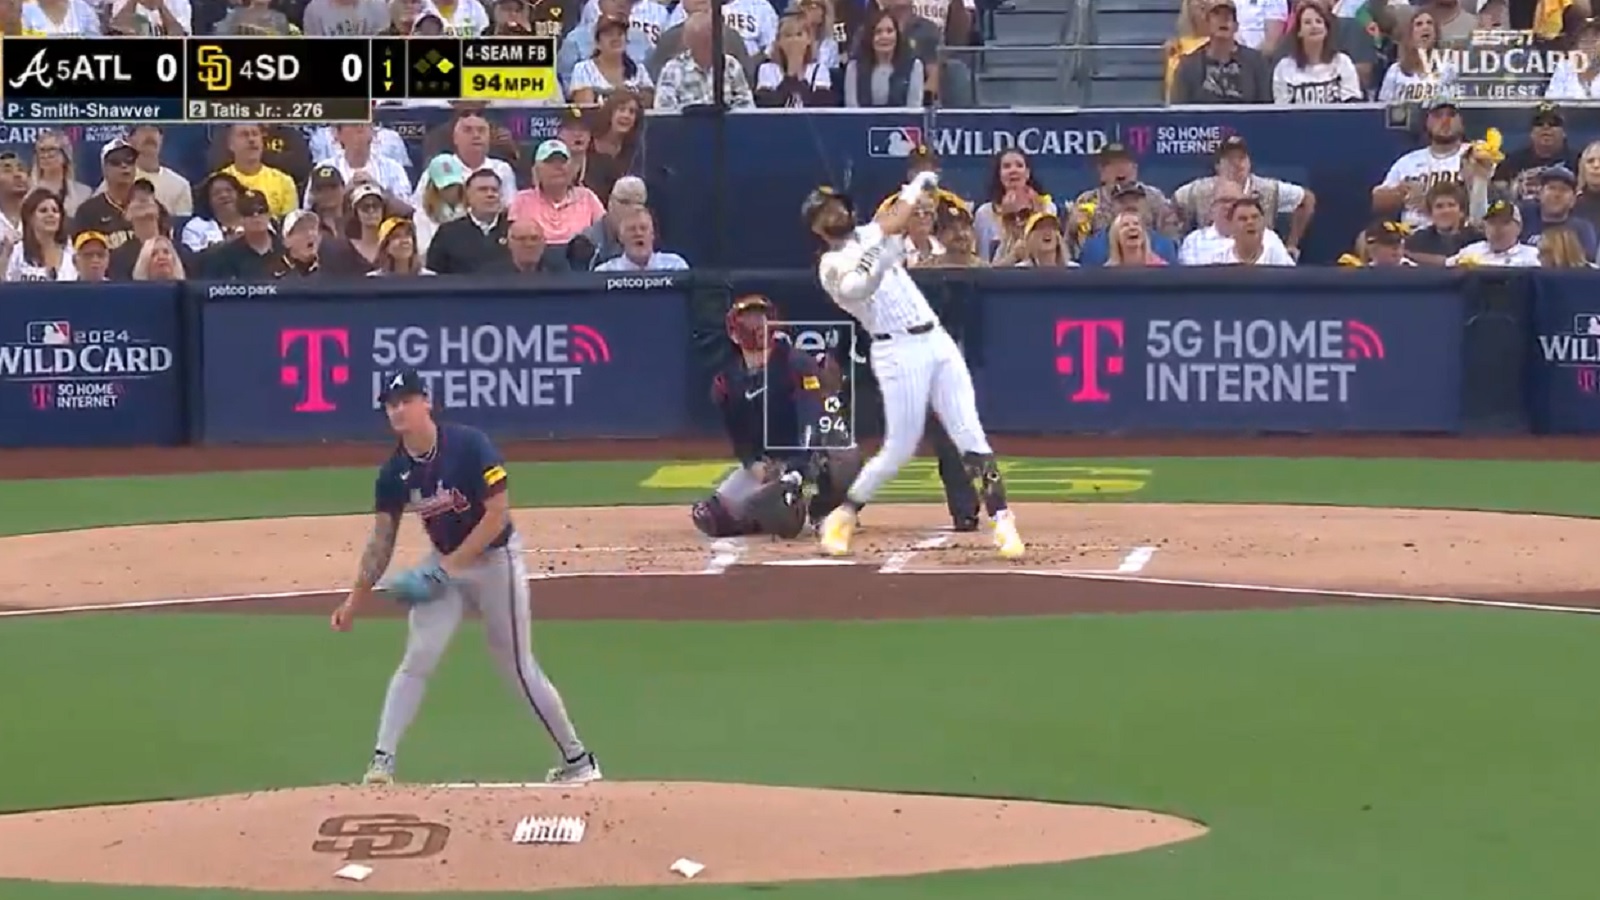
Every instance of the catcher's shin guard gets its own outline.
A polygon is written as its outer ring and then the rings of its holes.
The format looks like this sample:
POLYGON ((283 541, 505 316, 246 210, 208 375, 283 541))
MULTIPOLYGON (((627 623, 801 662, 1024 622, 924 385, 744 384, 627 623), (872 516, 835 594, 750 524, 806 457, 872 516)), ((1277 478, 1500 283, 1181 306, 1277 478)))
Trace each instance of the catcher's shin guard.
POLYGON ((963 457, 968 477, 979 482, 978 488, 988 515, 992 518, 998 513, 1008 508, 1004 485, 996 457, 992 454, 972 453, 964 453, 963 457))
POLYGON ((691 508, 691 518, 696 528, 708 537, 716 538, 737 536, 750 533, 750 529, 735 519, 727 510, 719 496, 714 495, 708 499, 695 503, 691 508))
POLYGON ((781 480, 763 486, 751 497, 747 508, 756 532, 790 540, 800 535, 806 524, 806 506, 802 502, 801 486, 797 481, 781 480))

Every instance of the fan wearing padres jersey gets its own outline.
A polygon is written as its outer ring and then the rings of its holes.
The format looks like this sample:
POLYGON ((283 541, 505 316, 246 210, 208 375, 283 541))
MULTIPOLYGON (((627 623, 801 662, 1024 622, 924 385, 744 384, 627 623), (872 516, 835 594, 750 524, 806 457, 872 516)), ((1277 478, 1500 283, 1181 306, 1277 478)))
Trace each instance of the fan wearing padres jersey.
POLYGON ((560 751, 562 763, 548 771, 548 782, 583 783, 601 779, 600 766, 577 735, 561 697, 531 654, 529 591, 521 541, 511 521, 507 475, 502 458, 487 436, 474 428, 434 422, 424 383, 415 371, 406 370, 387 381, 379 399, 400 442, 380 469, 375 486, 375 523, 350 594, 332 616, 333 630, 346 632, 378 586, 409 606, 407 643, 403 659, 388 685, 378 727, 376 748, 364 778, 366 784, 393 783, 397 747, 419 710, 431 674, 448 646, 469 603, 479 612, 492 659, 515 693, 560 751), (417 513, 435 550, 423 564, 378 584, 392 558, 400 519, 407 510, 417 513))
MULTIPOLYGON (((769 0, 728 0, 722 6, 724 23, 741 36, 751 57, 767 52, 776 39, 778 27, 778 17, 773 5, 769 0)), ((669 29, 686 21, 688 14, 681 2, 671 13, 667 25, 669 29)))
POLYGON ((1381 216, 1391 216, 1399 211, 1402 222, 1414 229, 1425 228, 1430 222, 1429 212, 1423 204, 1427 191, 1437 183, 1464 180, 1463 157, 1469 151, 1464 141, 1464 127, 1454 101, 1441 97, 1429 102, 1425 124, 1428 146, 1406 153, 1393 163, 1382 183, 1372 189, 1373 210, 1381 216))
POLYGON ((856 227, 850 200, 832 188, 818 188, 807 197, 801 213, 806 226, 830 246, 818 265, 821 283, 834 302, 860 322, 873 339, 869 356, 884 402, 885 432, 882 450, 869 461, 849 489, 845 501, 824 520, 820 538, 823 551, 835 556, 848 553, 858 511, 912 456, 921 437, 930 404, 964 457, 969 477, 981 480, 982 499, 993 525, 995 545, 1004 558, 1019 558, 1026 550, 1006 500, 1001 472, 978 416, 972 378, 958 346, 943 327, 903 263, 907 248, 903 235, 920 197, 938 188, 938 175, 921 171, 903 187, 896 202, 865 226, 856 227))

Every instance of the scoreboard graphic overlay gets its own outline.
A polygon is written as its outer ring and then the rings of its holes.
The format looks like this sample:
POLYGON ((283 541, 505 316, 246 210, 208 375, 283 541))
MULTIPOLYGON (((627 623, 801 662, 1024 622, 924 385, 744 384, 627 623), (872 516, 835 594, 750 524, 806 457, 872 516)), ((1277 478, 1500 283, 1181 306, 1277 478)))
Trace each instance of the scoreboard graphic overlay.
POLYGON ((192 123, 265 122, 322 124, 371 121, 373 102, 411 99, 541 100, 555 97, 556 40, 549 37, 473 38, 136 38, 52 38, 4 38, 0 76, 0 121, 11 123, 192 123))

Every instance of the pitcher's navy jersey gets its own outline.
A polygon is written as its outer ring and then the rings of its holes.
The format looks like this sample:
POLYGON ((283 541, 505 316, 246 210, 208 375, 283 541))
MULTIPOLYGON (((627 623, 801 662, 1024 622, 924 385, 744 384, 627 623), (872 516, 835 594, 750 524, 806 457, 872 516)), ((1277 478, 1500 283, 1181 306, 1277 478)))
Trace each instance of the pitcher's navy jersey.
MULTIPOLYGON (((418 514, 435 549, 443 556, 456 550, 485 515, 485 501, 509 487, 503 458, 484 432, 456 424, 439 424, 436 448, 424 459, 415 458, 401 445, 397 445, 391 457, 381 466, 375 485, 375 511, 398 515, 408 510, 418 514)), ((510 524, 489 546, 495 549, 506 545, 515 531, 510 524)))
POLYGON ((785 458, 801 455, 799 448, 821 446, 821 423, 825 415, 824 404, 829 395, 825 391, 818 362, 805 352, 781 343, 774 346, 764 369, 747 370, 742 359, 737 357, 716 376, 713 385, 713 397, 722 412, 724 423, 736 456, 745 465, 764 457, 785 458))

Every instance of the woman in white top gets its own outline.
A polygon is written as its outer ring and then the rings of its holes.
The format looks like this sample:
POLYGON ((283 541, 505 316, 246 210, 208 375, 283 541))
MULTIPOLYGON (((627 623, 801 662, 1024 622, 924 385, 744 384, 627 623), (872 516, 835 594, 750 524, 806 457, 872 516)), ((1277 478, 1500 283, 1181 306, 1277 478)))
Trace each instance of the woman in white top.
POLYGON ((32 172, 32 183, 34 187, 50 190, 63 199, 66 214, 69 218, 75 214, 79 205, 93 195, 89 186, 74 179, 74 168, 70 145, 64 135, 51 129, 40 132, 35 142, 32 172))
POLYGON ((158 236, 143 243, 133 269, 132 276, 133 281, 180 281, 187 277, 182 262, 173 244, 166 237, 158 236))
POLYGON ((102 32, 99 17, 94 7, 80 0, 30 0, 21 6, 21 35, 30 37, 43 36, 100 36, 102 32))
POLYGON ((68 244, 67 221, 61 201, 56 194, 48 190, 36 189, 25 198, 21 208, 22 237, 11 250, 5 267, 3 280, 7 282, 30 282, 75 281, 77 276, 73 261, 73 253, 68 244))
POLYGON ((1291 52, 1278 62, 1272 75, 1274 102, 1280 105, 1324 105, 1362 100, 1362 92, 1359 75, 1349 56, 1336 50, 1332 40, 1332 24, 1322 8, 1311 3, 1302 3, 1296 7, 1289 23, 1291 52))
POLYGON ((833 5, 829 0, 790 0, 785 14, 798 14, 807 28, 815 49, 817 61, 823 69, 831 71, 839 67, 841 61, 840 44, 836 36, 836 17, 833 5))
POLYGON ((1431 66, 1427 55, 1438 50, 1438 29, 1433 15, 1426 10, 1417 10, 1400 30, 1398 60, 1386 71, 1378 96, 1379 101, 1389 103, 1421 103, 1439 96, 1453 96, 1456 92, 1457 71, 1453 65, 1431 66))
POLYGON ((379 230, 379 247, 375 268, 367 275, 398 277, 436 274, 422 265, 422 258, 417 249, 414 226, 409 219, 390 218, 384 221, 379 230))
POLYGON ((1576 49, 1577 53, 1564 59, 1553 71, 1544 96, 1548 99, 1571 100, 1587 100, 1600 99, 1600 49, 1600 20, 1588 19, 1579 34, 1576 49), (1572 64, 1575 55, 1586 61, 1588 65, 1580 71, 1572 64))
POLYGON ((754 92, 757 105, 763 107, 799 108, 833 106, 831 73, 819 57, 812 31, 799 15, 786 15, 780 19, 777 37, 757 70, 754 92))
POLYGON ((997 153, 993 160, 986 201, 974 212, 974 227, 977 239, 977 253, 988 260, 995 260, 1022 236, 1023 227, 1033 213, 1055 213, 1055 206, 1051 197, 1034 174, 1026 154, 1018 148, 1008 148, 997 153))
POLYGON ((1236 38, 1239 43, 1257 50, 1269 58, 1273 56, 1282 38, 1287 32, 1286 24, 1289 17, 1287 0, 1252 0, 1252 2, 1238 4, 1236 8, 1237 31, 1236 38))
POLYGON ((238 210, 238 201, 246 189, 233 175, 218 171, 199 186, 195 192, 195 215, 185 223, 181 236, 182 243, 191 250, 198 253, 210 247, 224 242, 240 233, 243 219, 238 210))
POLYGON ((1063 236, 1062 223, 1055 212, 1044 212, 1031 214, 1023 228, 1023 240, 1013 246, 1011 253, 995 261, 995 266, 1038 267, 1077 267, 1077 263, 1071 260, 1063 236))
POLYGON ((626 52, 629 24, 626 20, 604 17, 595 22, 595 50, 590 58, 582 61, 574 68, 570 81, 570 99, 574 104, 586 106, 600 104, 612 91, 626 89, 640 96, 647 106, 652 102, 654 85, 647 70, 632 59, 626 52))

